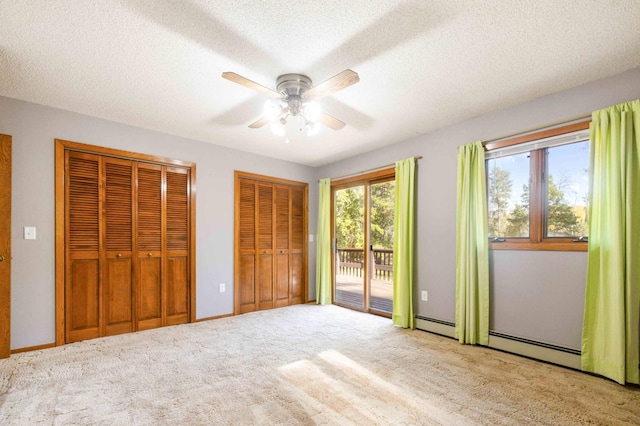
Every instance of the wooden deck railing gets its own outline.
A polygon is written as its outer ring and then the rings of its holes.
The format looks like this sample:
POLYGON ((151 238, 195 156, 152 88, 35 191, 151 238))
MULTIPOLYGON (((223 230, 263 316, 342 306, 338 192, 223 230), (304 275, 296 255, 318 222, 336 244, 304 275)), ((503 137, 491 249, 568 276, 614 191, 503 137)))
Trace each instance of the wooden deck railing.
MULTIPOLYGON (((338 273, 342 275, 363 276, 364 268, 364 250, 357 248, 337 248, 336 266, 338 273)), ((372 279, 391 280, 393 272, 393 250, 387 249, 373 249, 371 254, 372 258, 370 262, 373 267, 372 279)))

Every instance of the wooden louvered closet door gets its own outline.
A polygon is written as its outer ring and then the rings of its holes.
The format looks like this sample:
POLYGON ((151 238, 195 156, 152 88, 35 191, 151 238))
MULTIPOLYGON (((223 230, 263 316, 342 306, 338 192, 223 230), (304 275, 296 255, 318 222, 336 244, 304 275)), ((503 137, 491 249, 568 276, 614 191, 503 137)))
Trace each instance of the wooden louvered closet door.
POLYGON ((166 314, 166 325, 170 325, 189 322, 189 259, 188 255, 189 241, 189 201, 188 170, 179 168, 167 168, 166 173, 166 314))
POLYGON ((275 213, 274 217, 275 223, 275 289, 276 307, 289 306, 290 278, 290 252, 289 254, 291 229, 290 226, 290 187, 283 185, 275 185, 275 213))
POLYGON ((256 285, 258 289, 258 309, 262 310, 266 309, 270 309, 274 307, 273 281, 273 247, 274 241, 273 210, 273 186, 259 183, 258 188, 257 222, 258 226, 257 245, 256 285))
POLYGON ((132 222, 132 179, 133 167, 131 161, 101 157, 97 155, 67 151, 66 160, 67 165, 66 204, 67 227, 66 300, 66 341, 70 342, 103 336, 124 333, 133 331, 132 222))
POLYGON ((273 182, 266 179, 256 179, 242 176, 242 172, 236 172, 236 204, 235 208, 236 238, 235 273, 235 313, 242 313, 291 305, 305 302, 306 274, 306 184, 289 184, 280 180, 273 182))
POLYGON ((169 166, 64 149, 64 253, 64 343, 188 322, 191 318, 192 300, 191 219, 191 168, 169 166))
POLYGON ((111 158, 102 158, 104 172, 103 176, 104 198, 103 205, 104 217, 101 223, 104 228, 102 233, 104 250, 102 250, 103 278, 104 330, 100 335, 111 335, 129 332, 133 332, 133 268, 132 257, 133 215, 132 211, 133 203, 133 167, 131 161, 111 158))
POLYGON ((162 286, 163 220, 162 209, 163 204, 162 189, 163 173, 161 165, 139 164, 137 170, 137 221, 138 225, 137 238, 137 329, 140 330, 161 327, 163 315, 162 286))
POLYGON ((297 304, 304 303, 304 293, 306 266, 305 258, 306 254, 306 217, 305 188, 297 186, 291 188, 291 208, 290 254, 289 258, 290 266, 289 304, 297 304))
POLYGON ((100 293, 100 212, 101 208, 100 181, 100 156, 75 152, 67 152, 65 159, 66 172, 65 193, 66 239, 65 304, 66 341, 70 342, 99 337, 101 324, 100 293))
POLYGON ((255 281, 256 271, 256 225, 257 205, 256 200, 257 182, 245 179, 239 179, 236 183, 236 197, 238 201, 236 217, 236 281, 242 284, 236 288, 236 313, 243 313, 258 310, 256 285, 255 281))
POLYGON ((188 322, 190 317, 189 234, 189 173, 186 169, 146 164, 138 164, 137 208, 138 220, 137 251, 138 255, 138 329, 145 329, 188 322), (164 186, 166 191, 162 192, 164 186))

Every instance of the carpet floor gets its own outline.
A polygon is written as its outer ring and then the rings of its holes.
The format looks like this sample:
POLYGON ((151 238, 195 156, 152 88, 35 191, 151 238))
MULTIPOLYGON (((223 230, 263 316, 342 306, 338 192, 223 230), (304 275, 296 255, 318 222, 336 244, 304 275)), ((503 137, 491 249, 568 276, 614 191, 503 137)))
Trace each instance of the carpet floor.
POLYGON ((304 425, 513 425, 640 424, 640 387, 622 386, 608 380, 482 347, 460 345, 457 341, 425 332, 398 329, 387 319, 333 306, 298 305, 285 308, 86 341, 43 350, 17 354, 0 361, 0 425, 304 425))

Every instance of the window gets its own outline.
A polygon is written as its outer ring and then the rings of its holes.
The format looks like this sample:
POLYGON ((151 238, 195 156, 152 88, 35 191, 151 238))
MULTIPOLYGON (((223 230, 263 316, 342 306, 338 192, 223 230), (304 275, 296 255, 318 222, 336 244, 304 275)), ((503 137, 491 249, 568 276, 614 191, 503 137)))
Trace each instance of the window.
POLYGON ((589 122, 581 122, 515 138, 486 144, 486 158, 489 236, 492 249, 553 250, 586 251, 588 236, 589 134, 589 122))

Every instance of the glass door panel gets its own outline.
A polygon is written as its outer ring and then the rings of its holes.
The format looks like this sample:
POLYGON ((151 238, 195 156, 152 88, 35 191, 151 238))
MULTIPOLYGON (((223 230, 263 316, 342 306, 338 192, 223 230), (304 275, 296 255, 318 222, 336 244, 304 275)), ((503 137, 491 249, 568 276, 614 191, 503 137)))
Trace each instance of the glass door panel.
POLYGON ((370 190, 370 254, 371 258, 370 265, 370 309, 388 313, 392 312, 393 295, 392 291, 393 267, 394 216, 395 202, 395 180, 378 183, 373 183, 369 186, 370 190))
POLYGON ((335 239, 334 288, 334 303, 354 309, 388 315, 392 314, 393 288, 393 255, 395 192, 395 180, 392 178, 378 179, 334 190, 334 235, 335 239))
POLYGON ((364 257, 365 239, 365 196, 364 186, 356 186, 335 191, 334 205, 335 211, 335 273, 334 302, 338 304, 361 310, 365 310, 365 261, 364 257))

